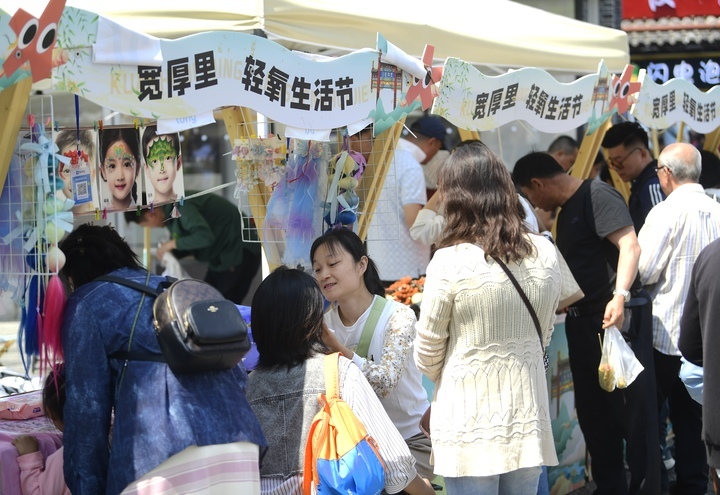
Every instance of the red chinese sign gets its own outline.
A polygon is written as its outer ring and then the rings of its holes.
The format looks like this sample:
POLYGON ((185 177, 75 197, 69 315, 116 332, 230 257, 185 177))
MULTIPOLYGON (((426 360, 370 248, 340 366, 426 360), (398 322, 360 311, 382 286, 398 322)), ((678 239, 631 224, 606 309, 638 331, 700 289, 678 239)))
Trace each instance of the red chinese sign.
POLYGON ((679 17, 720 15, 720 3, 716 0, 634 0, 632 1, 624 1, 622 5, 622 15, 623 19, 644 19, 668 17, 679 17))

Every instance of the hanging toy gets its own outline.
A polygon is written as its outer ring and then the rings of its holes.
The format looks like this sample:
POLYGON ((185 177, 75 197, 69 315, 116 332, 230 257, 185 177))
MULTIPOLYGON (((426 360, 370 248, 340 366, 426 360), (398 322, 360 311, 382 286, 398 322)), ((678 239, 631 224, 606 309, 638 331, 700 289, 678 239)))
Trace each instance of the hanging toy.
POLYGON ((359 153, 350 149, 347 133, 343 137, 343 150, 330 161, 328 180, 330 184, 326 200, 324 205, 323 218, 328 231, 341 227, 350 228, 355 224, 360 200, 355 190, 359 184, 366 166, 365 158, 359 153))

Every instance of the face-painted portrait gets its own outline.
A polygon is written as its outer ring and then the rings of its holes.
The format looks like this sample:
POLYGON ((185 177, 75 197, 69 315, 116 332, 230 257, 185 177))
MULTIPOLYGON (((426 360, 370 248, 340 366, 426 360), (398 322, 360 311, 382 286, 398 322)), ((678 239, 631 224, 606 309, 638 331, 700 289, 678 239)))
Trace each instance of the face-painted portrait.
POLYGON ((149 126, 144 129, 142 140, 142 149, 144 164, 147 200, 148 204, 161 204, 174 201, 184 195, 184 184, 182 168, 182 160, 179 134, 175 133, 171 134, 158 135, 156 126, 149 126))
POLYGON ((126 210, 134 208, 141 193, 141 187, 139 182, 140 158, 140 143, 138 130, 133 128, 115 128, 103 130, 100 135, 100 172, 101 178, 100 185, 101 209, 114 210, 126 210))
POLYGON ((57 175, 63 180, 64 185, 62 192, 65 198, 73 200, 75 204, 72 209, 75 215, 89 214, 99 207, 99 197, 97 187, 96 169, 97 165, 97 132, 87 129, 78 131, 73 129, 67 129, 56 133, 55 142, 58 148, 58 153, 68 158, 71 162, 66 164, 58 161, 57 175))

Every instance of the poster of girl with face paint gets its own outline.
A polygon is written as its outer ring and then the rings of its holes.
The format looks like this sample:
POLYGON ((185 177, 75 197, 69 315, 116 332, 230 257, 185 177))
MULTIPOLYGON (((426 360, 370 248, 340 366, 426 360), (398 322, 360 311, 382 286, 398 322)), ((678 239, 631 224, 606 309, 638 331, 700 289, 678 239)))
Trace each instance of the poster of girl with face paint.
POLYGON ((133 128, 113 128, 100 131, 100 187, 101 209, 114 210, 127 210, 135 207, 142 192, 139 177, 140 163, 140 143, 138 130, 133 128))
POLYGON ((145 126, 142 138, 142 149, 144 164, 147 201, 148 204, 161 204, 171 202, 184 196, 184 184, 182 166, 182 160, 179 133, 157 135, 157 126, 145 126))

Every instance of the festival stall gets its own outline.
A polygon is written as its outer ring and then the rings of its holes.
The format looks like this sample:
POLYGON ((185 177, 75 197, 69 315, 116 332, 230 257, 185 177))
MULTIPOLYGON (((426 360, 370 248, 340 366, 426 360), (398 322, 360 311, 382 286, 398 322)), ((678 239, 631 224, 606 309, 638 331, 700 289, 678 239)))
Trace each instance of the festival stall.
MULTIPOLYGON (((175 14, 164 12, 162 22, 135 1, 125 5, 125 15, 115 5, 79 7, 83 2, 52 0, 38 14, 0 12, 0 52, 4 58, 0 89, 0 190, 8 203, 1 204, 2 290, 13 290, 29 316, 43 313, 41 292, 48 278, 63 265, 56 243, 72 228, 73 214, 86 214, 101 218, 112 211, 129 211, 185 201, 182 173, 177 174, 172 195, 161 198, 147 167, 137 176, 134 202, 114 204, 111 190, 104 190, 105 170, 78 145, 62 150, 57 135, 68 130, 79 142, 81 132, 92 131, 96 150, 102 147, 103 135, 114 128, 82 119, 82 102, 90 101, 135 119, 128 129, 139 143, 155 124, 159 135, 166 136, 215 121, 219 108, 232 146, 232 163, 238 173, 234 186, 247 201, 255 222, 247 237, 260 239, 271 264, 306 265, 310 242, 320 232, 340 224, 354 228, 363 239, 367 234, 405 117, 415 110, 429 108, 435 98, 443 70, 433 60, 447 59, 433 111, 465 130, 484 131, 511 120, 523 120, 550 132, 564 132, 589 122, 598 103, 597 116, 612 111, 590 97, 602 76, 608 82, 609 71, 587 76, 570 85, 562 85, 544 70, 524 68, 498 77, 485 76, 475 68, 540 67, 550 70, 591 72, 602 58, 612 70, 621 70, 628 61, 624 34, 502 1, 483 20, 488 29, 479 30, 473 16, 450 16, 451 8, 433 14, 434 27, 424 25, 426 17, 405 5, 401 16, 384 4, 336 7, 330 2, 265 1, 247 18, 240 12, 226 12, 221 24, 187 23, 181 1, 175 14), (31 86, 50 77, 52 90, 76 94, 76 125, 69 129, 56 128, 51 95, 30 99, 31 86), (344 137, 371 124, 374 128, 373 152, 365 165, 344 149, 344 137), (327 59, 290 51, 282 45, 296 47, 326 45, 342 57, 327 59), (532 19, 526 26, 516 26, 518 38, 510 42, 503 31, 507 19, 516 24, 532 19), (419 59, 418 33, 437 47, 427 46, 419 59), (209 31, 174 40, 147 35, 176 36, 195 33, 195 29, 209 31), (269 39, 235 30, 261 29, 269 39), (391 42, 375 33, 384 29, 393 36, 391 42), (125 27, 135 22, 145 22, 143 29, 125 27), (23 121, 26 111, 34 118, 23 121)), ((138 158, 147 165, 150 154, 138 158)))
MULTIPOLYGON (((658 154, 656 133, 677 124, 686 125, 695 131, 706 135, 704 148, 717 154, 720 141, 718 106, 720 102, 720 88, 715 86, 705 93, 683 78, 673 79, 661 85, 654 82, 644 71, 627 64, 620 74, 612 74, 601 61, 596 74, 587 75, 569 84, 562 84, 545 71, 535 68, 526 68, 493 77, 484 74, 471 65, 459 59, 449 58, 444 65, 439 94, 434 103, 432 113, 443 117, 459 127, 478 132, 490 130, 508 122, 521 120, 535 127, 549 132, 564 133, 586 125, 586 131, 571 175, 583 179, 587 178, 606 131, 611 125, 611 117, 616 114, 626 118, 630 115, 653 131, 655 138, 654 152, 658 154)), ((586 466, 587 458, 581 432, 574 411, 573 388, 563 324, 560 318, 547 351, 551 359, 548 381, 552 423, 560 465, 549 470, 551 494, 565 493, 582 485, 587 477, 586 466)), ((615 186, 628 199, 631 184, 623 182, 615 172, 611 171, 615 186)))

